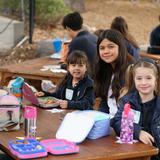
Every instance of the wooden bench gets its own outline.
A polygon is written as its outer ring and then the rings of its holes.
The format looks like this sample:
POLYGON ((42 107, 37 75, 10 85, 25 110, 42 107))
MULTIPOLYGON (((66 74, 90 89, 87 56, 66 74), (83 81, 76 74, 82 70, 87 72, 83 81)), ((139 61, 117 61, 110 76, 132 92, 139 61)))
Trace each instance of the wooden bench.
POLYGON ((158 55, 149 53, 142 51, 141 50, 140 55, 141 57, 150 58, 157 61, 157 63, 159 63, 160 65, 160 54, 158 55))

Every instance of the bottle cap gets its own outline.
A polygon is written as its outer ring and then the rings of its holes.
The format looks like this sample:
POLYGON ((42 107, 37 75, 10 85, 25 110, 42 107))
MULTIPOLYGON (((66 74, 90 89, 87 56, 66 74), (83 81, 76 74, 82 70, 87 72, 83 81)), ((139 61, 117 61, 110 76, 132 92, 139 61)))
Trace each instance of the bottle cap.
POLYGON ((128 116, 128 114, 130 111, 131 107, 129 103, 126 103, 124 106, 124 114, 128 116))
POLYGON ((30 106, 25 106, 24 117, 25 118, 31 119, 32 118, 36 118, 37 116, 37 111, 36 107, 30 106))
POLYGON ((12 83, 12 87, 16 87, 21 88, 22 85, 24 81, 25 80, 21 77, 17 77, 15 81, 12 83))

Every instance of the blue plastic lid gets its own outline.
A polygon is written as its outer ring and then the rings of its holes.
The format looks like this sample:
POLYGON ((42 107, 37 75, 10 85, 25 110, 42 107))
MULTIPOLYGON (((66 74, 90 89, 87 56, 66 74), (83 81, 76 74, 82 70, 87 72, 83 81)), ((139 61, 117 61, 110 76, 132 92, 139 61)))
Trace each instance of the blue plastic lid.
POLYGON ((21 87, 24 81, 25 80, 21 77, 17 77, 16 79, 12 84, 13 87, 21 87))

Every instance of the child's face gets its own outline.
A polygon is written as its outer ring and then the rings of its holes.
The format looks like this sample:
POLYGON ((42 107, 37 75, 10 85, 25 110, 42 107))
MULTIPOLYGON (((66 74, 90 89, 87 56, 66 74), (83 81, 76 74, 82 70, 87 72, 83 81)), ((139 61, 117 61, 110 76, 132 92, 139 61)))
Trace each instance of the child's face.
POLYGON ((68 69, 68 70, 75 80, 76 79, 82 79, 84 77, 85 73, 87 70, 86 64, 69 64, 68 69))
POLYGON ((145 96, 145 95, 148 96, 152 96, 154 95, 154 91, 156 86, 156 76, 153 70, 153 69, 148 68, 144 67, 139 67, 135 69, 135 75, 134 80, 136 89, 139 91, 139 94, 145 96))
POLYGON ((109 63, 114 64, 114 63, 117 58, 119 53, 118 54, 119 46, 111 41, 110 41, 107 39, 103 39, 100 44, 99 46, 99 50, 100 58, 107 63, 109 63))

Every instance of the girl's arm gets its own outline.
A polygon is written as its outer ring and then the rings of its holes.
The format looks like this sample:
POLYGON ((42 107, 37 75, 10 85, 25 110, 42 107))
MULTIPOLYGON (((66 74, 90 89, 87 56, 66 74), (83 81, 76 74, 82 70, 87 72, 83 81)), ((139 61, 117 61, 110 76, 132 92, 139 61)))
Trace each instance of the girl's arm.
POLYGON ((54 92, 53 93, 47 92, 43 92, 46 94, 43 96, 49 96, 54 97, 58 99, 61 99, 61 88, 59 88, 54 92))
POLYGON ((41 91, 40 92, 36 92, 34 93, 36 97, 41 97, 45 95, 45 93, 41 91))
POLYGON ((117 136, 120 136, 121 126, 122 113, 124 108, 124 103, 122 100, 120 104, 119 102, 118 109, 118 110, 114 117, 111 119, 110 124, 112 128, 113 128, 116 133, 117 136))
POLYGON ((102 99, 99 106, 98 110, 102 112, 109 113, 109 109, 108 104, 106 99, 102 99))
POLYGON ((94 97, 95 99, 94 94, 93 87, 90 87, 86 88, 86 90, 82 98, 78 100, 74 101, 68 101, 68 108, 71 109, 86 110, 91 110, 93 109, 94 97))

